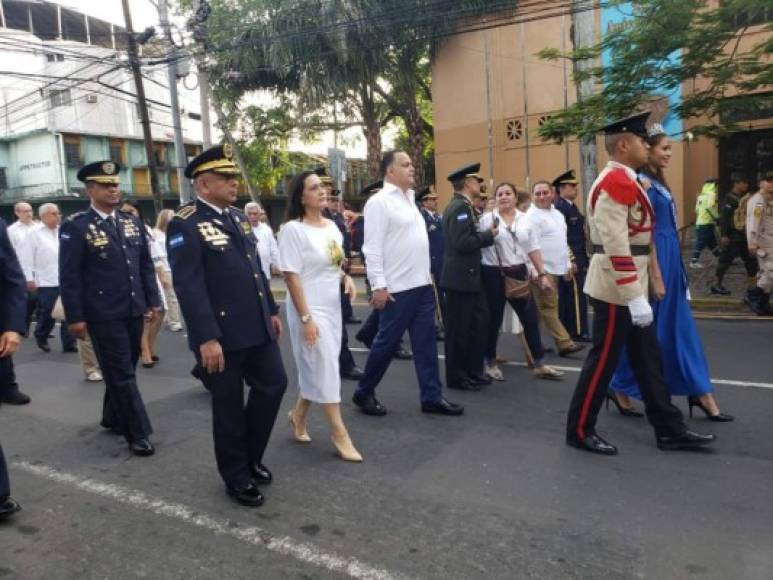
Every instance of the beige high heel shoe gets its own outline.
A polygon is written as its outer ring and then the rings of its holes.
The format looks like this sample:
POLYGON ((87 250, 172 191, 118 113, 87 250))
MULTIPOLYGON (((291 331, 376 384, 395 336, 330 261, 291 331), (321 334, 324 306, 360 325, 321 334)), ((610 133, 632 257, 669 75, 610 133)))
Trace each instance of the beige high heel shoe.
POLYGON ((311 442, 311 439, 306 429, 305 425, 301 426, 297 425, 295 419, 294 410, 291 410, 288 414, 288 420, 292 428, 293 432, 293 437, 296 442, 307 443, 311 442))
POLYGON ((338 439, 333 435, 331 435, 331 441, 335 448, 339 457, 345 461, 354 462, 363 462, 363 457, 354 446, 348 434, 346 434, 338 439))

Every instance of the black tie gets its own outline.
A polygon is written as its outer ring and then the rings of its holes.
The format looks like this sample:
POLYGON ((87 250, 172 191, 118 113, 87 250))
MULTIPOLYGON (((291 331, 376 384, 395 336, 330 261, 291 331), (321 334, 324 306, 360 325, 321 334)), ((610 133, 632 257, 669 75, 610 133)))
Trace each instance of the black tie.
POLYGON ((112 216, 108 216, 105 220, 110 228, 110 232, 115 235, 117 236, 117 228, 115 220, 113 216, 111 215, 112 216))

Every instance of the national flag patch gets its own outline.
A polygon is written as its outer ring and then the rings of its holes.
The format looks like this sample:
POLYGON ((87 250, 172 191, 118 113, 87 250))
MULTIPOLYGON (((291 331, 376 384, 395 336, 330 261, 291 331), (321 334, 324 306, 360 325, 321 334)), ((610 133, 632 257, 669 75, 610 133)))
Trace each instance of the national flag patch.
POLYGON ((184 244, 184 238, 183 234, 177 234, 169 238, 168 244, 171 249, 176 248, 184 244))

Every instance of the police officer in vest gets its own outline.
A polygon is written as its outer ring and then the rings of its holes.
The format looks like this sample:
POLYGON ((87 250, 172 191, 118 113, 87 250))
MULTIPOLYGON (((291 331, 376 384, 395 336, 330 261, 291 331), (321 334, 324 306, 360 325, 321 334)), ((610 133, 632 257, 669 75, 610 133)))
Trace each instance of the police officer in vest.
POLYGON ((440 287, 444 253, 444 245, 442 221, 442 216, 437 212, 438 196, 431 185, 418 190, 416 197, 420 212, 426 224, 429 241, 430 261, 430 268, 436 295, 436 302, 437 323, 436 336, 438 340, 444 340, 444 323, 446 311, 444 293, 440 287))
MULTIPOLYGON (((25 319, 27 298, 26 280, 8 235, 6 223, 0 218, 0 365, 11 364, 11 355, 17 350, 26 329, 26 323, 25 319)), ((10 485, 7 467, 1 445, 0 448, 0 520, 6 519, 21 509, 19 505, 10 495, 10 485)))
POLYGON ((473 391, 480 390, 481 386, 491 384, 491 379, 483 374, 485 336, 488 322, 488 309, 481 282, 481 249, 492 245, 498 232, 498 223, 494 222, 490 231, 478 231, 478 221, 472 201, 480 195, 480 185, 483 180, 479 177, 480 163, 461 168, 447 176, 454 189, 454 195, 443 213, 443 228, 445 252, 441 283, 446 295, 446 381, 448 388, 473 391))
POLYGON ((185 177, 192 178, 198 199, 181 207, 169 224, 167 235, 167 251, 173 275, 174 286, 188 330, 189 345, 201 370, 201 379, 212 395, 213 429, 215 452, 218 469, 229 495, 242 505, 256 507, 262 505, 264 497, 257 485, 270 483, 274 477, 263 463, 263 457, 287 383, 287 379, 278 344, 282 329, 279 312, 260 264, 255 237, 245 215, 231 204, 236 201, 240 172, 234 163, 232 147, 227 144, 208 149, 192 160, 185 169, 185 177), (246 406, 244 400, 245 382, 249 388, 246 406))
POLYGON ((121 200, 119 188, 119 165, 111 161, 102 161, 85 165, 76 176, 85 184, 86 193, 91 200, 91 208, 72 215, 60 226, 60 290, 69 331, 76 338, 83 339, 89 334, 100 365, 106 386, 103 410, 102 426, 125 436, 134 455, 147 456, 155 452, 149 439, 152 429, 136 380, 135 372, 140 350, 143 322, 160 315, 160 297, 144 225, 133 215, 117 210, 121 200))
POLYGON ((650 258, 654 227, 652 207, 645 191, 637 181, 635 170, 647 162, 649 153, 646 126, 649 113, 642 113, 610 124, 602 129, 606 135, 605 147, 611 159, 595 181, 589 195, 586 214, 594 253, 591 259, 585 289, 594 308, 593 345, 584 363, 568 413, 566 443, 583 450, 604 455, 616 455, 617 448, 599 436, 595 429, 597 416, 624 346, 629 357, 644 400, 648 419, 654 428, 657 446, 665 451, 696 447, 712 443, 716 436, 696 433, 686 429, 680 410, 673 405, 663 376, 661 358, 648 292, 649 270, 655 265, 650 258))
POLYGON ((574 170, 570 169, 556 178, 552 183, 556 191, 555 208, 564 215, 567 225, 567 238, 574 274, 569 282, 559 278, 559 319, 575 342, 590 342, 588 326, 587 300, 583 292, 583 288, 588 267, 588 259, 586 251, 585 219, 575 202, 578 195, 578 184, 574 170))

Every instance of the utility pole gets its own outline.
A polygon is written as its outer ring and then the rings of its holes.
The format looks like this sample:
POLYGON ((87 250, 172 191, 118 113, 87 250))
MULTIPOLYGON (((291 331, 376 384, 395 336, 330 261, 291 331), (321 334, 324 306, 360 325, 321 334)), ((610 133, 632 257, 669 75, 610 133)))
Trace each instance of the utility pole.
POLYGON ((182 132, 177 85, 178 75, 177 58, 178 52, 171 35, 168 14, 167 0, 159 0, 158 9, 160 24, 170 44, 170 49, 168 55, 168 76, 171 110, 174 134, 174 145, 176 157, 176 169, 178 181, 180 203, 184 204, 191 200, 191 189, 189 180, 184 175, 184 169, 187 164, 187 159, 182 132))
POLYGON ((212 146, 209 93, 209 77, 208 72, 204 58, 200 58, 197 63, 201 116, 203 143, 204 150, 212 146))
POLYGON ((150 181, 151 193, 153 197, 155 210, 157 214, 163 209, 163 202, 159 185, 151 132, 149 116, 139 62, 137 41, 133 28, 128 0, 122 0, 122 4, 128 39, 128 53, 130 66, 133 74, 143 132, 150 181))
MULTIPOLYGON (((593 45, 595 38, 595 32, 596 14, 595 10, 589 10, 587 0, 572 0, 571 7, 572 29, 572 43, 575 50, 593 45)), ((580 168, 582 191, 585 196, 589 195, 598 170, 596 141, 595 134, 581 138, 580 149, 581 164, 580 168)), ((595 82, 592 77, 576 84, 578 102, 593 95, 595 90, 595 82)), ((573 65, 575 73, 592 67, 593 63, 586 60, 574 60, 573 65)))

